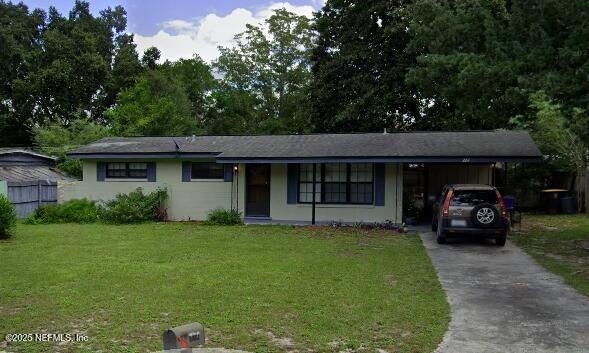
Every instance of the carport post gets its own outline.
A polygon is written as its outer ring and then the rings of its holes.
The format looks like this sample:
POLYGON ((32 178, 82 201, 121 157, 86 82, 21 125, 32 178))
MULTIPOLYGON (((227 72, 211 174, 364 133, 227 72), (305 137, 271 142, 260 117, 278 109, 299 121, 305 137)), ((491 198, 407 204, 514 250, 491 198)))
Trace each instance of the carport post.
POLYGON ((316 163, 313 163, 313 169, 312 188, 312 225, 315 225, 316 221, 316 200, 315 196, 316 190, 316 163))

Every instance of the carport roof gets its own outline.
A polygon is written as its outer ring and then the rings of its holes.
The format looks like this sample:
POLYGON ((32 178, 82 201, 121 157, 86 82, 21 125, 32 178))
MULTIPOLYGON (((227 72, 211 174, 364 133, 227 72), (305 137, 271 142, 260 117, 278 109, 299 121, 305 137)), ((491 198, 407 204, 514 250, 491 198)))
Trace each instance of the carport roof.
POLYGON ((116 137, 106 138, 94 143, 80 147, 69 154, 71 158, 89 159, 112 158, 214 158, 221 163, 284 163, 352 161, 393 162, 495 162, 510 161, 537 162, 541 161, 542 155, 530 136, 526 131, 461 131, 457 132, 414 132, 337 134, 283 135, 237 136, 144 137, 116 137))

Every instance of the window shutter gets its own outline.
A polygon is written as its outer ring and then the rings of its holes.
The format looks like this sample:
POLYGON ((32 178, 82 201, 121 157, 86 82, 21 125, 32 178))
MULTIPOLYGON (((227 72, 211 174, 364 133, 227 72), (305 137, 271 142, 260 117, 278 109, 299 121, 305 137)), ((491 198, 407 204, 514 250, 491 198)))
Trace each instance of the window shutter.
POLYGON ((375 206, 385 206, 385 163, 376 163, 374 168, 375 172, 375 194, 374 198, 375 202, 375 206))
POLYGON ((148 162, 147 165, 147 176, 148 182, 156 182, 156 163, 154 162, 148 162))
POLYGON ((102 182, 104 182, 106 177, 106 163, 104 162, 97 162, 97 181, 102 182))
POLYGON ((287 164, 287 204, 296 204, 298 198, 297 192, 298 186, 297 188, 298 180, 298 164, 287 164))
POLYGON ((224 181, 227 182, 232 182, 233 180, 233 165, 229 164, 224 164, 224 181))
POLYGON ((191 180, 191 171, 192 163, 190 162, 182 162, 182 182, 190 182, 191 180))

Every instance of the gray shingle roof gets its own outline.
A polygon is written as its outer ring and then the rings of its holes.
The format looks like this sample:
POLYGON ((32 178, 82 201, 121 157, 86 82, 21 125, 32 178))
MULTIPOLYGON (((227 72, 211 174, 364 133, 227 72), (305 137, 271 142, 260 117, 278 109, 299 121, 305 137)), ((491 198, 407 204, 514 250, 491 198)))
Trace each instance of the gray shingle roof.
POLYGON ((482 157, 505 158, 509 157, 532 158, 540 159, 541 153, 527 132, 523 131, 469 131, 467 132, 416 132, 348 134, 280 135, 244 136, 206 136, 184 137, 120 137, 106 138, 99 141, 79 148, 72 152, 70 156, 80 158, 103 154, 123 154, 174 153, 187 154, 208 153, 213 154, 220 160, 257 159, 338 158, 399 158, 422 157, 426 158, 455 157, 459 158, 482 157))
POLYGON ((64 175, 55 169, 47 166, 0 166, 0 180, 9 182, 28 182, 47 181, 54 182, 60 180, 75 180, 64 175))
POLYGON ((26 154, 50 160, 55 160, 58 158, 51 156, 45 155, 31 151, 26 149, 11 147, 3 147, 1 148, 0 149, 0 155, 11 154, 21 153, 22 154, 26 154))

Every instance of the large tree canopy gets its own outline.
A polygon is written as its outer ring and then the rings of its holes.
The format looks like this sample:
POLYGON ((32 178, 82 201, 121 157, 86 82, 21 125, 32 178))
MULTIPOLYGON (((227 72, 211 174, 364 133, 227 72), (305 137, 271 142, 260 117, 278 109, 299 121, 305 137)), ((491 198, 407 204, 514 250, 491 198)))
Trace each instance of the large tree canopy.
POLYGON ((31 82, 31 75, 36 71, 41 53, 41 43, 40 38, 45 26, 45 13, 39 9, 31 13, 23 3, 16 5, 6 3, 2 0, 0 5, 0 146, 26 144, 30 141, 30 129, 32 125, 32 112, 35 107, 35 98, 34 88, 31 82))
POLYGON ((149 72, 138 80, 134 86, 120 93, 115 107, 107 112, 107 118, 111 122, 113 135, 122 136, 167 136, 192 134, 197 132, 197 120, 191 116, 191 108, 189 98, 180 83, 167 76, 163 72, 154 70, 149 72))
MULTIPOLYGON (((309 130, 309 125, 300 108, 306 100, 306 91, 310 78, 310 50, 313 40, 313 32, 308 18, 291 13, 283 9, 275 11, 263 26, 248 25, 246 31, 236 36, 237 45, 230 48, 221 48, 221 54, 214 66, 221 76, 221 89, 227 92, 217 93, 222 109, 235 112, 242 109, 226 106, 231 103, 224 97, 232 96, 239 97, 238 105, 250 104, 250 113, 243 116, 256 121, 248 121, 237 126, 249 129, 243 132, 255 133, 260 132, 273 133, 300 132, 309 130)), ((217 117, 214 122, 219 122, 217 117)))
POLYGON ((100 11, 99 16, 94 16, 90 11, 89 3, 77 0, 68 16, 64 17, 52 6, 47 15, 41 9, 30 12, 25 5, 0 1, 0 41, 2 48, 0 55, 1 74, 0 103, 0 144, 5 145, 28 145, 31 141, 31 134, 34 127, 54 122, 67 126, 75 119, 84 118, 93 121, 103 121, 103 113, 114 101, 118 92, 132 84, 141 69, 131 36, 123 32, 126 26, 126 13, 122 7, 110 8, 100 11))
POLYGON ((540 1, 521 0, 511 1, 451 1, 419 0, 405 11, 410 21, 411 42, 409 50, 418 56, 418 62, 408 70, 407 81, 417 90, 422 101, 423 119, 417 119, 417 127, 425 129, 490 129, 506 127, 510 117, 523 114, 535 116, 528 106, 528 96, 539 90, 563 103, 563 109, 571 111, 575 107, 586 108, 589 101, 589 63, 587 54, 589 33, 586 1, 574 0, 565 2, 556 0, 540 1))
POLYGON ((409 1, 403 0, 381 0, 361 2, 346 0, 329 0, 315 18, 318 35, 317 45, 313 52, 313 77, 310 100, 313 124, 316 131, 323 132, 352 131, 380 131, 384 128, 403 129, 409 126, 418 112, 418 105, 415 95, 405 84, 405 73, 414 63, 414 56, 407 53, 406 48, 410 38, 407 28, 408 19, 402 10, 409 1))

